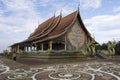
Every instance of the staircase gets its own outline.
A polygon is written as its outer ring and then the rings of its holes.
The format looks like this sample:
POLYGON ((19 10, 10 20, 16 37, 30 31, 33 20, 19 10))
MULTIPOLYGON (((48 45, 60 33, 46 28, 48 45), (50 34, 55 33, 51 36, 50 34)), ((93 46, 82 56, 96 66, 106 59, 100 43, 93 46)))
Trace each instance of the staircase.
POLYGON ((100 53, 96 53, 96 57, 100 58, 101 59, 109 59, 109 57, 105 55, 100 53))

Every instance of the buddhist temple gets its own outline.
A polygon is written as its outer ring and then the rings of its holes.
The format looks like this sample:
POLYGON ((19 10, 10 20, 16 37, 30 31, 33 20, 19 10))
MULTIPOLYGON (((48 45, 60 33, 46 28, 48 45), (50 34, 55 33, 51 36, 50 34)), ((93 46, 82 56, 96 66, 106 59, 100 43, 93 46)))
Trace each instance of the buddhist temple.
POLYGON ((62 13, 61 12, 59 16, 55 16, 55 15, 50 18, 42 23, 35 29, 33 33, 31 33, 27 39, 21 42, 17 43, 14 44, 10 46, 12 51, 20 52, 25 51, 37 51, 42 50, 40 51, 51 50, 57 50, 55 51, 62 50, 68 51, 83 50, 81 49, 85 50, 86 48, 86 44, 88 39, 92 39, 91 38, 90 34, 83 23, 80 15, 80 11, 78 10, 77 10, 73 12, 64 17, 62 17, 62 13))

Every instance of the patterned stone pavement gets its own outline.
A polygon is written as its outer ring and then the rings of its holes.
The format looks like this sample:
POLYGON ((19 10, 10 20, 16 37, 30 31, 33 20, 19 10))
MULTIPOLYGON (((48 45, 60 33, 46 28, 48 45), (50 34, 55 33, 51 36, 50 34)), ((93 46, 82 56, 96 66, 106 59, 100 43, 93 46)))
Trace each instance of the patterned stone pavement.
POLYGON ((120 63, 118 62, 114 63, 116 62, 99 62, 95 61, 81 62, 72 63, 68 64, 69 63, 65 64, 61 64, 45 66, 30 67, 29 69, 21 68, 12 69, 12 68, 7 65, 1 60, 0 61, 0 80, 120 80, 120 63))

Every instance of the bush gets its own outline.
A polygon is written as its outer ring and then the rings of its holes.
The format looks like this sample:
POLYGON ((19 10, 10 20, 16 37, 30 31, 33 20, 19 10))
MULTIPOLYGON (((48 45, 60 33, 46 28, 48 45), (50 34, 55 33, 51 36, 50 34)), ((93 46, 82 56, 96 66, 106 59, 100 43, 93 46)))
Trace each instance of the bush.
POLYGON ((118 42, 117 43, 115 49, 115 51, 116 55, 120 55, 120 41, 118 42))

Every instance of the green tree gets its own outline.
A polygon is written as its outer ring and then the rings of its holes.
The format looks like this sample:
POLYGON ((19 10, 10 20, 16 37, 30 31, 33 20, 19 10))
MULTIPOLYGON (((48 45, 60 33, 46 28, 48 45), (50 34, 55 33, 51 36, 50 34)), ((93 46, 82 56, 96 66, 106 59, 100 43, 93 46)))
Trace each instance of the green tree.
POLYGON ((115 53, 116 55, 120 55, 120 41, 118 41, 115 48, 115 53))
POLYGON ((104 50, 107 50, 107 43, 103 43, 101 47, 103 51, 104 50))

